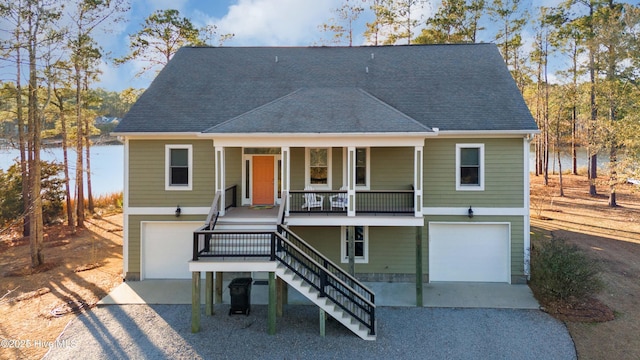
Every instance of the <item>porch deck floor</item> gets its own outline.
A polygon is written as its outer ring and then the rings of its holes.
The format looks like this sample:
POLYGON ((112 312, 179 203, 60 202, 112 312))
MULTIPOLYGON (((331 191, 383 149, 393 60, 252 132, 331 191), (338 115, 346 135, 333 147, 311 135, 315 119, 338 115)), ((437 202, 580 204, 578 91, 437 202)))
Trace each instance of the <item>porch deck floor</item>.
MULTIPOLYGON (((493 283, 424 283, 423 296, 424 307, 467 308, 499 308, 522 309, 539 309, 539 305, 528 286, 493 283)), ((133 281, 122 283, 97 303, 99 305, 130 304, 191 304, 191 280, 146 280, 142 281, 133 281)), ((366 282, 365 284, 375 293, 377 306, 415 306, 415 283, 366 282)), ((251 297, 251 304, 264 305, 268 303, 268 288, 261 279, 253 279, 260 282, 252 284, 251 297)), ((288 298, 288 304, 313 304, 290 287, 288 298)), ((223 303, 229 303, 229 291, 227 286, 230 281, 225 281, 223 288, 223 303)), ((201 286, 201 298, 204 304, 204 286, 201 286)))
MULTIPOLYGON (((278 206, 242 206, 240 207, 232 207, 226 210, 225 215, 219 218, 219 221, 230 221, 244 219, 272 219, 276 221, 278 216, 279 208, 278 206)), ((325 212, 317 211, 310 211, 306 212, 291 212, 288 217, 347 217, 346 212, 342 211, 325 212)), ((414 213, 365 213, 361 212, 356 214, 356 216, 365 216, 369 217, 373 216, 394 217, 414 217, 414 213)))

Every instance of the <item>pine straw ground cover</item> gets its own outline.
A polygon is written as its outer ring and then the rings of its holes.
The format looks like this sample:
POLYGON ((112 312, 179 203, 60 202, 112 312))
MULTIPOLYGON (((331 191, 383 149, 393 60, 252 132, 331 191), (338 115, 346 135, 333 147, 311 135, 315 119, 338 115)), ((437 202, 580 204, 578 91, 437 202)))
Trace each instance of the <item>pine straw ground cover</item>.
POLYGON ((49 227, 45 229, 44 252, 45 264, 35 269, 30 268, 30 260, 28 240, 20 237, 16 232, 10 235, 5 233, 0 239, 0 342, 0 359, 39 359, 45 354, 74 314, 91 308, 113 288, 122 282, 122 215, 118 214, 101 219, 88 219, 85 229, 79 229, 75 234, 71 234, 66 226, 60 225, 49 227))
POLYGON ((550 314, 565 322, 575 343, 580 359, 640 359, 640 187, 632 185, 621 185, 617 192, 619 208, 608 208, 608 187, 602 184, 597 186, 600 195, 593 197, 588 194, 588 183, 585 176, 563 175, 565 197, 559 197, 558 176, 554 175, 550 180, 550 187, 543 187, 541 177, 531 176, 531 207, 532 243, 534 247, 551 238, 564 239, 569 244, 574 244, 588 256, 596 260, 601 269, 600 277, 604 285, 603 291, 583 301, 572 303, 548 303, 543 305, 550 314))

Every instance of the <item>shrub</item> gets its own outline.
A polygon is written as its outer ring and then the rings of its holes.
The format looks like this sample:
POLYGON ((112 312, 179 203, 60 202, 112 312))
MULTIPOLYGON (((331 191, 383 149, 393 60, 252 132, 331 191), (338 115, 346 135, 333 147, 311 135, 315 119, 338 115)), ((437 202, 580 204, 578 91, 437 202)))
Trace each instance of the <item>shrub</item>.
POLYGON ((576 246, 567 244, 564 239, 553 239, 532 250, 531 276, 531 284, 534 291, 543 301, 563 300, 562 301, 580 300, 598 292, 604 286, 598 276, 601 267, 596 261, 590 258, 576 246))
MULTIPOLYGON (((22 195, 22 176, 19 164, 17 163, 8 168, 6 172, 0 170, 0 212, 0 225, 19 219, 24 214, 24 207, 22 195)), ((62 204, 64 199, 63 182, 58 175, 62 172, 62 165, 54 162, 41 161, 41 183, 43 210, 43 220, 45 224, 49 224, 60 216, 63 208, 62 204)))

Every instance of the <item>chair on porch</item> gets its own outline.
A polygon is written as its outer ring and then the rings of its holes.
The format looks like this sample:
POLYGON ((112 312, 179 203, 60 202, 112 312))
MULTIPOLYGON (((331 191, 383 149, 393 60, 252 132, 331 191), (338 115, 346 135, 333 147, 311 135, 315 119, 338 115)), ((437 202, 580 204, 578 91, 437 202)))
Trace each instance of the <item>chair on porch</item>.
MULTIPOLYGON (((330 196, 331 208, 341 208, 343 211, 347 209, 348 203, 348 194, 346 192, 342 193, 338 193, 340 194, 330 196)), ((345 191, 347 190, 347 186, 342 186, 339 191, 345 191)))
MULTIPOLYGON (((302 206, 303 209, 307 209, 309 211, 313 208, 318 208, 323 209, 324 195, 318 195, 315 193, 310 192, 306 192, 303 197, 305 202, 302 206)), ((307 191, 314 191, 313 187, 307 185, 304 190, 307 191)))

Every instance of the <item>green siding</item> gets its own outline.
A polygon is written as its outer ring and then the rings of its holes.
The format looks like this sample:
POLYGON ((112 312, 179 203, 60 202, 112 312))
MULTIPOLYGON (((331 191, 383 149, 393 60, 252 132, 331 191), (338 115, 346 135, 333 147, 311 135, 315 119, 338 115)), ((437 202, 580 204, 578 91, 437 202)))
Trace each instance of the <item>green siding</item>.
POLYGON ((215 186, 214 171, 214 150, 211 140, 177 140, 173 141, 163 140, 130 140, 129 145, 129 207, 174 207, 178 204, 184 207, 210 206, 215 186), (193 144, 193 185, 191 191, 165 191, 165 144, 193 144))
POLYGON ((425 141, 424 160, 424 207, 446 207, 467 206, 471 205, 479 207, 524 207, 524 189, 523 139, 513 139, 432 139, 425 141), (485 184, 484 191, 456 191, 455 176, 456 172, 455 163, 456 144, 461 143, 485 143, 485 184))
POLYGON ((414 173, 414 147, 390 148, 370 148, 371 183, 370 190, 409 190, 413 183, 414 173))
MULTIPOLYGON (((496 222, 505 223, 507 222, 511 224, 511 276, 520 276, 524 275, 524 218, 520 216, 476 216, 471 219, 465 217, 464 222, 472 222, 480 224, 484 222, 496 222)), ((425 244, 428 244, 428 222, 449 222, 453 223, 462 221, 460 216, 425 216, 424 238, 425 244)), ((428 273, 428 265, 424 270, 428 273)), ((428 250, 425 258, 428 258, 428 250)))
MULTIPOLYGON (((129 219, 128 228, 129 229, 128 236, 128 272, 133 273, 141 273, 141 268, 140 260, 141 252, 141 221, 176 221, 179 219, 174 216, 168 215, 131 215, 127 218, 129 219)), ((203 216, 197 215, 184 215, 179 218, 180 221, 204 221, 203 216)), ((185 239, 185 246, 192 246, 190 239, 185 239)))
POLYGON ((305 148, 290 148, 290 157, 291 165, 290 172, 291 190, 303 190, 305 186, 305 148))
MULTIPOLYGON (((369 263, 355 263, 356 273, 415 274, 415 227, 369 227, 369 263)), ((340 255, 341 233, 340 227, 295 227, 291 229, 312 246, 335 263, 341 266, 344 270, 348 270, 348 264, 341 262, 340 255)), ((423 269, 427 268, 426 241, 423 241, 423 269)))
POLYGON ((332 189, 339 190, 342 185, 343 187, 343 167, 344 169, 343 160, 343 148, 332 148, 332 189))
MULTIPOLYGON (((242 158, 242 148, 225 148, 225 179, 226 187, 237 185, 236 203, 240 206, 241 202, 242 192, 243 187, 242 178, 242 167, 244 166, 242 158)), ((231 203, 228 199, 226 203, 231 203)))

